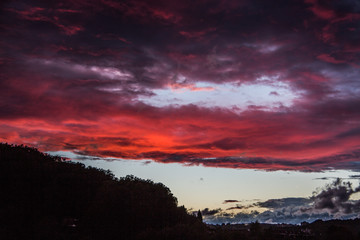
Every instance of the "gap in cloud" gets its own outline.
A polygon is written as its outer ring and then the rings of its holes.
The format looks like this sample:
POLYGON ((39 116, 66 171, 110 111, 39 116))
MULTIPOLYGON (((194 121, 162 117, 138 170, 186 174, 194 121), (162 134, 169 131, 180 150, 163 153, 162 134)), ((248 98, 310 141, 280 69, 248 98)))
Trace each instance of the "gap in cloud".
POLYGON ((294 100, 300 96, 300 94, 292 90, 290 86, 286 83, 265 77, 260 77, 255 82, 242 84, 228 83, 219 84, 206 82, 198 82, 184 85, 176 84, 171 84, 161 89, 157 89, 153 90, 154 95, 150 96, 141 96, 137 99, 149 105, 160 107, 164 107, 172 105, 182 106, 191 104, 198 105, 205 107, 211 107, 234 108, 244 110, 252 106, 260 107, 265 110, 280 107, 288 107, 292 106, 294 100))

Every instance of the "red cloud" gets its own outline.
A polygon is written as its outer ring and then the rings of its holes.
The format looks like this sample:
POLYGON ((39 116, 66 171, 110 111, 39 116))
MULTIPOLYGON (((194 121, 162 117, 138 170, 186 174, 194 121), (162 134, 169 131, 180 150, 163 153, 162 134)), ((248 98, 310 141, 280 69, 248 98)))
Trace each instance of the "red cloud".
POLYGON ((331 19, 332 19, 336 16, 334 11, 330 9, 327 9, 316 4, 318 2, 315 0, 311 0, 306 2, 309 2, 314 3, 314 6, 310 7, 310 9, 317 17, 328 20, 331 19))
POLYGON ((26 4, 7 4, 2 23, 0 89, 0 140, 5 142, 30 144, 45 150, 69 150, 84 155, 138 159, 151 159, 161 162, 176 162, 216 167, 301 170, 319 170, 333 168, 355 169, 359 156, 359 135, 358 124, 360 120, 358 89, 359 63, 359 14, 354 12, 352 5, 339 7, 333 2, 326 5, 319 1, 311 0, 304 2, 288 1, 281 7, 270 1, 225 1, 217 2, 159 1, 151 4, 145 1, 84 1, 80 0, 30 6, 26 4), (258 94, 259 98, 282 97, 285 88, 296 99, 286 105, 281 102, 272 108, 245 102, 247 108, 241 109, 230 101, 228 108, 204 107, 195 105, 158 107, 145 104, 139 100, 155 94, 156 90, 169 87, 194 91, 212 91, 206 83, 236 87, 243 84, 269 86, 272 90, 248 91, 248 95, 258 94), (188 81, 173 80, 178 75, 188 81))
POLYGON ((187 89, 191 91, 211 91, 216 90, 212 87, 196 87, 195 84, 188 84, 176 83, 173 83, 169 84, 170 88, 175 90, 180 89, 187 89))
POLYGON ((187 38, 194 38, 200 40, 202 40, 204 36, 212 32, 216 31, 216 28, 208 28, 210 29, 206 29, 201 31, 180 31, 179 34, 186 37, 187 38))
POLYGON ((335 59, 335 58, 328 54, 322 54, 318 56, 317 57, 317 58, 326 62, 337 64, 346 62, 344 61, 335 59))
MULTIPOLYGON (((2 141, 24 143, 39 146, 45 150, 55 150, 70 149, 82 154, 103 157, 114 157, 134 159, 150 159, 163 162, 179 162, 189 164, 200 164, 214 167, 255 168, 271 170, 281 169, 318 170, 355 160, 357 156, 349 157, 338 157, 348 149, 356 149, 358 140, 355 134, 353 137, 346 135, 342 138, 336 137, 345 131, 351 130, 345 123, 329 128, 331 121, 324 124, 325 115, 338 116, 336 109, 332 112, 321 112, 325 107, 315 110, 312 114, 323 115, 318 122, 309 122, 313 117, 300 111, 281 115, 257 111, 251 111, 238 115, 224 109, 207 109, 190 106, 177 108, 160 109, 142 105, 110 107, 115 111, 101 111, 100 116, 93 108, 103 108, 102 104, 92 105, 87 106, 83 103, 71 103, 72 108, 68 109, 60 98, 57 105, 53 100, 51 105, 46 103, 36 106, 44 109, 43 114, 32 116, 33 120, 23 114, 18 120, 1 120, 2 141), (86 116, 90 120, 80 119, 81 115, 86 116), (232 156, 228 158, 223 156, 232 156)), ((30 112, 36 109, 29 109, 30 112)))
MULTIPOLYGON (((8 9, 8 10, 16 13, 20 16, 19 17, 29 21, 38 21, 51 23, 59 28, 67 35, 73 35, 79 32, 84 30, 82 26, 65 23, 62 21, 60 17, 56 15, 51 15, 53 14, 53 10, 52 9, 48 9, 37 7, 29 7, 31 8, 21 11, 13 9, 8 9)), ((58 9, 54 12, 61 13, 80 13, 80 11, 74 10, 58 9)))

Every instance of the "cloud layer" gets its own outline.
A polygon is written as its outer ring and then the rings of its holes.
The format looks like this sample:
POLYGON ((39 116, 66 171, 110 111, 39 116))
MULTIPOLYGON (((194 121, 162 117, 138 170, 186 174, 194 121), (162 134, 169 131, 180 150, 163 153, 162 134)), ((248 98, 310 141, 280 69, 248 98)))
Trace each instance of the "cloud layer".
POLYGON ((207 208, 202 211, 206 222, 215 224, 227 222, 232 223, 248 223, 257 221, 267 223, 286 223, 299 224, 304 221, 308 222, 312 222, 318 219, 328 220, 331 219, 345 219, 358 218, 360 215, 360 200, 355 200, 351 199, 352 195, 360 191, 360 186, 353 188, 350 182, 345 182, 340 179, 338 179, 333 182, 322 189, 317 191, 310 198, 293 198, 271 199, 261 202, 256 202, 250 205, 238 204, 225 210, 219 209, 211 210, 207 208))
POLYGON ((360 83, 358 77, 360 73, 360 4, 356 1, 321 1, 315 0, 270 2, 265 0, 247 1, 159 1, 155 3, 147 1, 80 0, 49 2, 31 0, 5 1, 1 8, 0 73, 0 139, 5 142, 30 144, 46 151, 68 150, 85 156, 133 159, 150 159, 160 162, 175 162, 213 167, 248 168, 275 170, 283 169, 290 170, 315 171, 327 169, 359 169, 360 139, 360 83), (238 92, 251 99, 239 102, 238 98, 216 99, 214 105, 198 95, 221 92, 226 87, 236 90, 243 86, 250 86, 248 92, 238 92), (165 103, 159 104, 151 100, 159 95, 159 90, 163 91, 161 98, 165 103), (176 90, 187 92, 173 103, 176 90), (252 99, 263 99, 260 104, 252 99), (265 103, 271 97, 271 104, 265 103), (217 101, 226 104, 217 105, 217 101))

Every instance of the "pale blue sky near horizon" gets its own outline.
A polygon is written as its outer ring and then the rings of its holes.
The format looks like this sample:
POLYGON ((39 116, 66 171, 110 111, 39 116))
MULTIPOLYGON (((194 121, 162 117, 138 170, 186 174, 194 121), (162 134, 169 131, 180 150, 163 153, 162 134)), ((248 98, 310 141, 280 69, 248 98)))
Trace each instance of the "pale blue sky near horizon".
MULTIPOLYGON (((128 175, 132 175, 144 179, 149 179, 155 182, 160 182, 167 186, 178 200, 178 205, 183 205, 188 209, 202 209, 207 208, 212 209, 225 208, 229 205, 223 204, 224 200, 237 200, 241 202, 262 201, 292 197, 311 197, 313 192, 334 181, 335 178, 347 179, 351 175, 357 174, 347 170, 338 170, 318 172, 282 171, 269 171, 248 169, 219 168, 199 166, 189 166, 177 163, 159 163, 147 160, 128 160, 122 159, 98 160, 76 160, 77 155, 69 152, 49 152, 50 154, 68 157, 75 162, 83 163, 84 165, 112 171, 116 177, 120 178, 128 175)), ((349 181, 356 182, 350 179, 349 181)))

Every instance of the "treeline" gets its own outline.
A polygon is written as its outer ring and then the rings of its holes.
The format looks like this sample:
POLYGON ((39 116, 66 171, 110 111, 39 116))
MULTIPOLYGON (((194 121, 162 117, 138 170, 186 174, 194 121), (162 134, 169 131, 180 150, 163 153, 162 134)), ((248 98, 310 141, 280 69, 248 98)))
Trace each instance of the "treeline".
POLYGON ((52 156, 40 152, 34 148, 5 144, 0 144, 0 239, 158 239, 205 239, 205 225, 194 216, 189 215, 184 207, 178 207, 176 198, 172 195, 169 189, 162 184, 129 176, 118 179, 109 171, 84 166, 83 164, 70 162, 60 157, 52 156))

